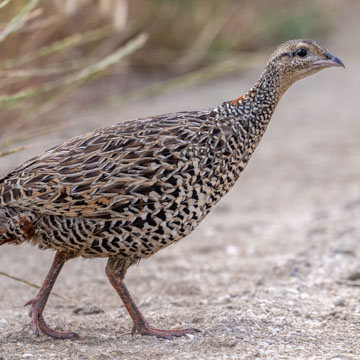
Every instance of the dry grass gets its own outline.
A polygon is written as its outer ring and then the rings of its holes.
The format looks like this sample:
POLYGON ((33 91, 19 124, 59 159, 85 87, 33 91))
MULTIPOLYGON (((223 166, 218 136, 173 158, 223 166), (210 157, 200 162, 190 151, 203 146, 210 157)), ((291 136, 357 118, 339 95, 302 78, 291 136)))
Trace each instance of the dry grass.
POLYGON ((237 66, 220 65, 224 58, 233 59, 241 53, 257 50, 288 38, 324 33, 326 29, 320 9, 311 1, 306 1, 300 6, 289 0, 261 1, 254 1, 180 0, 159 0, 155 1, 139 0, 34 0, 0 0, 0 40, 1 44, 0 61, 0 130, 0 156, 8 152, 7 146, 17 146, 20 141, 52 129, 58 122, 56 111, 78 87, 101 77, 127 73, 130 69, 161 69, 171 79, 175 77, 174 82, 167 80, 144 89, 132 91, 123 96, 121 103, 154 94, 236 70, 247 65, 245 61, 237 66), (139 34, 148 34, 148 41, 144 36, 139 38, 139 34))

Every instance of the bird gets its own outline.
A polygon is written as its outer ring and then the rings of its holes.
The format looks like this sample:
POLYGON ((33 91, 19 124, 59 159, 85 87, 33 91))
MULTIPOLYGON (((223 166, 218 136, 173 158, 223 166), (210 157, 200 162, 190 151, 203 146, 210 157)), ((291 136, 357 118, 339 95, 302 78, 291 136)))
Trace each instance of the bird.
POLYGON ((78 336, 75 332, 54 330, 45 321, 43 312, 53 286, 64 264, 75 257, 91 258, 109 258, 104 272, 120 297, 133 322, 132 334, 136 333, 168 339, 198 332, 196 328, 172 329, 161 329, 151 326, 133 300, 124 282, 125 275, 128 268, 169 245, 177 242, 192 232, 216 204, 233 186, 244 170, 259 143, 282 96, 294 82, 329 67, 345 67, 342 61, 314 40, 298 39, 285 42, 274 51, 255 85, 246 93, 208 110, 179 112, 128 121, 95 130, 84 135, 75 137, 31 159, 0 179, 0 245, 28 242, 42 249, 55 250, 53 263, 37 295, 28 302, 31 328, 36 337, 41 333, 54 338, 67 339, 78 336))

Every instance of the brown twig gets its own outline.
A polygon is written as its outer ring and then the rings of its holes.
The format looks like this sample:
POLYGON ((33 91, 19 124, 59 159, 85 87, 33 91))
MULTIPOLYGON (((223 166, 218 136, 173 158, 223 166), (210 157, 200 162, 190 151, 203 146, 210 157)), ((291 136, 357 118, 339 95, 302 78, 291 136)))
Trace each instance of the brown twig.
MULTIPOLYGON (((39 286, 21 278, 16 277, 9 274, 5 272, 1 271, 0 272, 0 276, 4 276, 16 281, 23 283, 31 287, 38 289, 40 289, 40 286, 39 286)), ((68 298, 56 293, 57 292, 52 292, 51 294, 68 302, 71 302, 76 304, 79 305, 79 302, 75 300, 68 298)))

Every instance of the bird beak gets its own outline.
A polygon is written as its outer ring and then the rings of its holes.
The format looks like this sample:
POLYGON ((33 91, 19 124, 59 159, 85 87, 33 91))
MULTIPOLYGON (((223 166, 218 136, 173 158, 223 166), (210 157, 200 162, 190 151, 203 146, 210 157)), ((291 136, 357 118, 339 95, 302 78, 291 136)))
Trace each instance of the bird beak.
POLYGON ((341 66, 341 67, 345 68, 345 66, 343 62, 337 57, 326 51, 325 55, 326 57, 326 59, 322 59, 315 62, 314 65, 318 65, 322 67, 330 67, 334 66, 337 67, 341 66))

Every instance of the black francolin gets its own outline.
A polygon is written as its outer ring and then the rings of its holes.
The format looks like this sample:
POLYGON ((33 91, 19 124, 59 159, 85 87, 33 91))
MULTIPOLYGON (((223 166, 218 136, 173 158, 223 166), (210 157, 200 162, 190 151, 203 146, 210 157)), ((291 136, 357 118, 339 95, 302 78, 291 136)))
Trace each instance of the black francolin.
POLYGON ((206 111, 187 111, 140 119, 102 128, 70 140, 28 161, 0 180, 0 244, 19 244, 27 240, 43 249, 55 249, 56 253, 54 261, 37 296, 29 302, 32 329, 37 336, 42 332, 55 338, 72 338, 76 333, 55 331, 48 326, 43 317, 43 311, 51 290, 62 267, 67 260, 77 257, 109 257, 105 273, 121 298, 133 321, 133 332, 165 338, 180 336, 197 331, 196 329, 166 330, 157 329, 150 326, 132 299, 124 283, 125 272, 130 266, 188 235, 231 188, 242 173, 252 154, 262 137, 279 100, 292 83, 322 69, 332 66, 344 66, 341 61, 316 42, 311 40, 292 40, 280 45, 271 56, 258 82, 244 95, 206 111))

